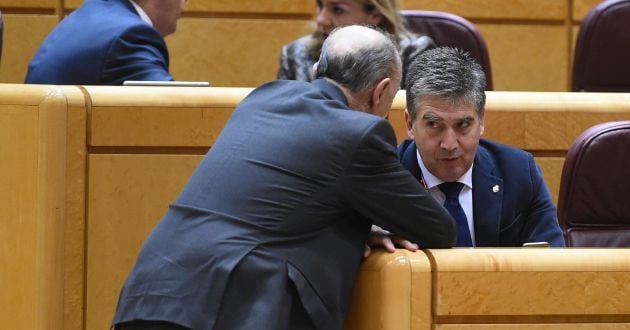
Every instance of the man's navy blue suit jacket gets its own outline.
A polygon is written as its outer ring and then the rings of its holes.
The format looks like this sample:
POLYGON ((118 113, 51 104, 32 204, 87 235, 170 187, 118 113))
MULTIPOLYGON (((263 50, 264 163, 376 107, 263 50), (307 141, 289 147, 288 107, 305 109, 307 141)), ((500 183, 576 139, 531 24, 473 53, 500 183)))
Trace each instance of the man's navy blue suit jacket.
POLYGON ((47 36, 30 63, 25 83, 72 85, 119 85, 128 80, 149 80, 168 81, 173 79, 168 72, 169 59, 167 47, 163 38, 154 28, 142 20, 129 0, 87 0, 84 4, 67 17, 47 36))
MULTIPOLYGON (((557 212, 541 173, 531 154, 516 148, 481 139, 473 165, 473 211, 476 247, 504 247, 521 246, 523 243, 545 241, 554 247, 564 247, 564 239, 557 220, 557 212)), ((421 172, 417 159, 416 144, 411 140, 406 140, 398 146, 399 161, 420 181, 421 172)))

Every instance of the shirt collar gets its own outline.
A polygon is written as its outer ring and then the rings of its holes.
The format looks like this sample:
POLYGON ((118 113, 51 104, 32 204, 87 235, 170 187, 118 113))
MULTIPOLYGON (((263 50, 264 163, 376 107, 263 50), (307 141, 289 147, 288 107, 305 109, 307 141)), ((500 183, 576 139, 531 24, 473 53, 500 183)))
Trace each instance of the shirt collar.
POLYGON ((134 7, 142 20, 151 26, 153 26, 153 24, 151 20, 144 10, 134 1, 132 0, 128 0, 134 7))
MULTIPOLYGON (((430 189, 444 182, 432 174, 426 167, 424 163, 418 150, 416 149, 417 160, 421 170, 421 174, 426 184, 429 190, 430 189)), ((462 183, 471 189, 472 189, 472 174, 473 165, 456 181, 462 183)))

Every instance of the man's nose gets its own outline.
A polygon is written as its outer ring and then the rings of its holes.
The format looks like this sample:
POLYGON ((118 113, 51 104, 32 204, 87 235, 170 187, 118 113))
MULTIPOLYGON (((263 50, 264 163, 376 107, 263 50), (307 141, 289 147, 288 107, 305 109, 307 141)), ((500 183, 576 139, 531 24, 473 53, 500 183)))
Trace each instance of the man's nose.
POLYGON ((451 129, 447 129, 444 133, 442 137, 440 147, 445 150, 450 151, 452 151, 458 148, 458 138, 456 133, 451 129))

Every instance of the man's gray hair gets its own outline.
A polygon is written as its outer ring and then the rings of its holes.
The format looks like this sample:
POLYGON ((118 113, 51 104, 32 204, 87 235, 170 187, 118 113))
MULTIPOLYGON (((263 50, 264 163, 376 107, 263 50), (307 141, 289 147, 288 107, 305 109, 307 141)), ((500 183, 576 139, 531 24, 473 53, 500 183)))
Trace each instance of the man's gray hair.
POLYGON ((356 46, 351 47, 347 47, 341 51, 339 49, 331 50, 330 43, 339 43, 339 41, 334 39, 334 33, 341 28, 337 28, 324 42, 319 60, 315 77, 318 78, 328 78, 351 90, 354 93, 362 92, 370 89, 380 81, 385 78, 394 78, 395 75, 400 75, 401 60, 396 46, 392 37, 388 34, 375 27, 369 26, 364 26, 374 30, 383 35, 382 42, 378 42, 355 43, 356 46))
POLYGON ((481 67, 470 54, 463 50, 449 47, 440 47, 425 51, 416 57, 408 67, 406 80, 404 84, 406 91, 407 109, 412 120, 416 120, 416 115, 423 96, 436 96, 454 102, 463 102, 474 106, 479 118, 484 118, 486 78, 481 67))

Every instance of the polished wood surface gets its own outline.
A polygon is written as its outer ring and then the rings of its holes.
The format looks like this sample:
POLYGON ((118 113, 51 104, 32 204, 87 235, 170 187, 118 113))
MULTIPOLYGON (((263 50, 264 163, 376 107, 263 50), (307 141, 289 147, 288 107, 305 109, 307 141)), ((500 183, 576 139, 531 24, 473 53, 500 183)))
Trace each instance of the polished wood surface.
POLYGON ((135 261, 142 244, 152 229, 166 211, 169 204, 175 199, 203 156, 199 155, 123 155, 93 154, 89 156, 88 190, 86 278, 85 276, 86 294, 85 310, 86 314, 86 329, 107 329, 112 320, 120 290, 135 261))
POLYGON ((98 86, 84 87, 91 101, 89 146, 185 146, 210 147, 220 132, 236 106, 251 90, 247 88, 198 88, 132 87, 126 88, 98 86))
POLYGON ((518 319, 533 323, 569 323, 573 316, 581 323, 611 322, 611 319, 621 323, 630 323, 630 306, 627 302, 630 290, 630 249, 560 249, 540 248, 488 249, 472 249, 430 250, 426 252, 433 263, 434 279, 434 313, 437 323, 502 323, 509 319, 516 324, 518 319))
POLYGON ((72 206, 67 194, 73 185, 68 178, 83 175, 66 166, 69 158, 67 138, 69 113, 76 101, 83 99, 77 87, 64 91, 61 87, 50 86, 1 85, 0 92, 0 174, 0 207, 4 210, 0 219, 0 260, 4 266, 0 268, 0 321, 6 329, 64 329, 64 318, 66 290, 64 285, 66 276, 65 239, 67 212, 72 206))
POLYGON ((377 249, 374 254, 364 261, 354 284, 352 301, 345 324, 344 329, 348 330, 395 329, 431 329, 431 266, 425 254, 420 252, 415 253, 403 250, 398 250, 392 254, 377 249))

